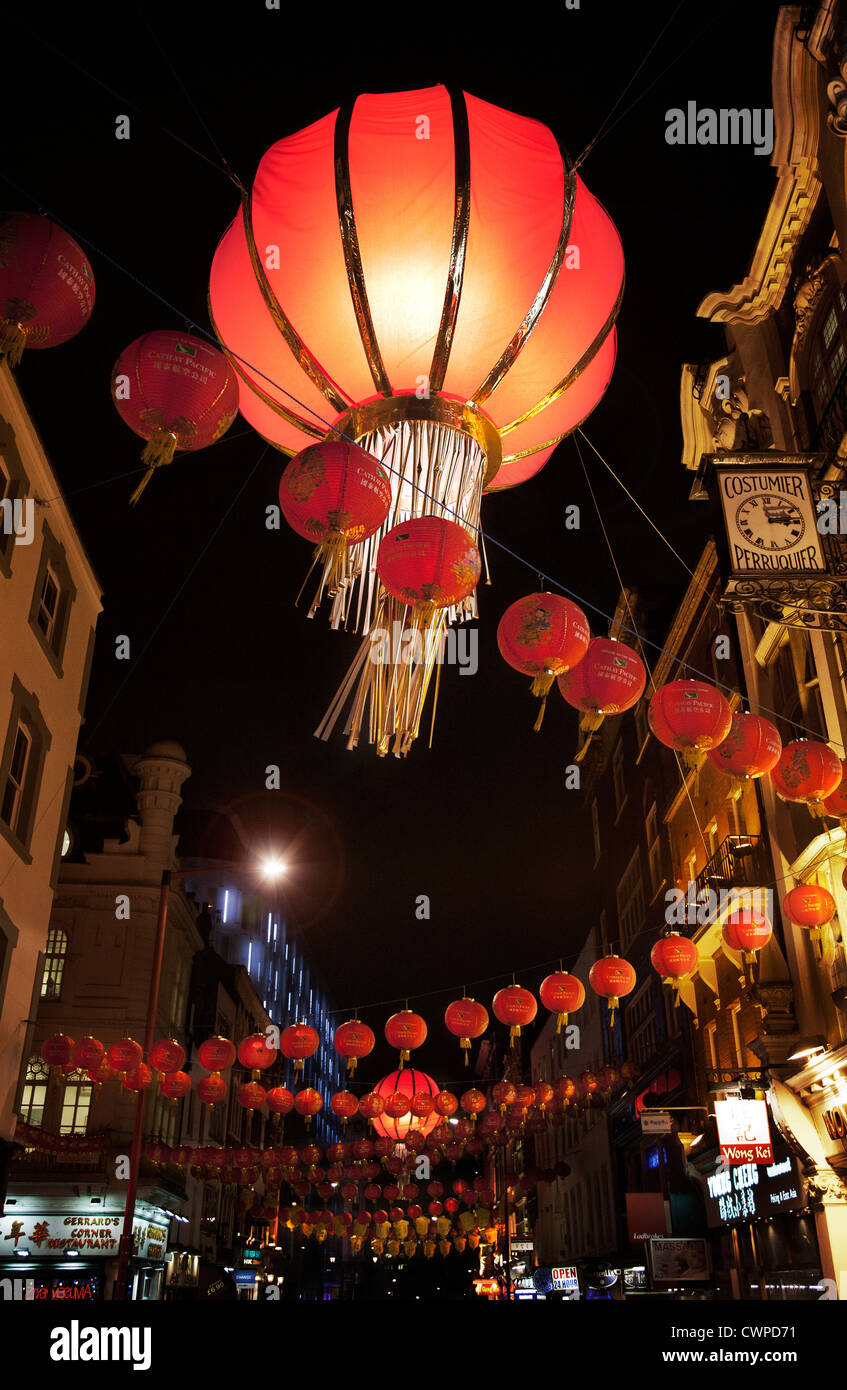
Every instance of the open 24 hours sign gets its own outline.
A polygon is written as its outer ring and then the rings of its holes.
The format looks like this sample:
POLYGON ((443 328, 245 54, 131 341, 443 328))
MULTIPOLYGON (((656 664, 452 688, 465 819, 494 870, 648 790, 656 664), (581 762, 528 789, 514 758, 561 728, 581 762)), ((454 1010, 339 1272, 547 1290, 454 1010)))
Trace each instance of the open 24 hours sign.
POLYGON ((767 577, 790 571, 800 574, 821 574, 828 571, 821 538, 817 528, 818 515, 807 468, 787 465, 780 459, 781 466, 754 465, 749 463, 741 467, 715 467, 715 476, 724 519, 732 575, 767 577))

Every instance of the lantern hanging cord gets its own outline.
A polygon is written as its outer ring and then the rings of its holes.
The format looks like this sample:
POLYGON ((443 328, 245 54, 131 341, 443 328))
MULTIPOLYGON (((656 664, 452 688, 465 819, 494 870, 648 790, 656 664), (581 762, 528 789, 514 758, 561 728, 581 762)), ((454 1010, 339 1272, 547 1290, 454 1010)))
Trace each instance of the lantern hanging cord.
MULTIPOLYGON (((163 305, 181 321, 186 322, 216 347, 220 346, 214 334, 177 308, 139 277, 43 205, 26 189, 1 170, 0 177, 79 241, 88 246, 115 268, 163 305)), ((541 570, 538 566, 486 531, 479 528, 486 540, 530 571, 609 623, 615 622, 613 616, 541 570)), ((659 643, 645 637, 621 623, 619 628, 655 651, 668 657, 673 664, 681 665, 710 684, 743 700, 744 696, 733 687, 717 680, 713 674, 704 672, 686 663, 659 643)), ((334 426, 317 412, 236 353, 230 354, 321 423, 327 432, 331 430, 351 444, 356 444, 356 440, 334 426)), ((819 732, 794 720, 758 702, 753 702, 757 709, 806 735, 819 739, 819 732)), ((620 481, 616 478, 622 488, 693 579, 693 573, 682 558, 620 481)), ((443 513, 462 521, 459 513, 437 499, 419 484, 408 478, 406 483, 429 500, 438 503, 443 513)), ((612 469, 581 429, 583 438, 615 477, 612 469)), ((834 739, 827 739, 830 745, 847 753, 847 746, 834 739)), ((386 471, 402 476, 399 470, 385 464, 386 471)))

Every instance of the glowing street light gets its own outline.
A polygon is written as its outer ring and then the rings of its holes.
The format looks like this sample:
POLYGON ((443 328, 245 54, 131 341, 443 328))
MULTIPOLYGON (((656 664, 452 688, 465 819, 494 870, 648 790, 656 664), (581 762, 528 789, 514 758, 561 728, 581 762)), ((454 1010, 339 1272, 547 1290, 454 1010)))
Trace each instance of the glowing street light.
POLYGON ((262 860, 260 864, 260 871, 263 877, 269 880, 273 881, 285 875, 288 867, 284 860, 276 856, 272 855, 262 860))

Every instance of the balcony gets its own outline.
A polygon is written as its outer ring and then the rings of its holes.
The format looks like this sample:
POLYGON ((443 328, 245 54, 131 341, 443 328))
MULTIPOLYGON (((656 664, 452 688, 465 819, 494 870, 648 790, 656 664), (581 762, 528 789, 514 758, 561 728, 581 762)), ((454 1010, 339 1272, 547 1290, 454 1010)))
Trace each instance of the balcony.
POLYGON ((757 835, 736 834, 726 837, 695 880, 696 895, 709 889, 719 894, 723 890, 761 887, 772 882, 774 876, 770 861, 769 849, 763 836, 757 835))

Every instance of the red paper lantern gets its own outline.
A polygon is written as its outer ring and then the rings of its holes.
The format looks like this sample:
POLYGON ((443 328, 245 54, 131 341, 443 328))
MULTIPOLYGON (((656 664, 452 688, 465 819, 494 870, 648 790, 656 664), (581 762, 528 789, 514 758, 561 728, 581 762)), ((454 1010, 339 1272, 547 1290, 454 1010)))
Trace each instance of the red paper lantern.
POLYGON ((153 1071, 147 1064, 140 1062, 137 1066, 127 1071, 123 1083, 125 1089, 135 1092, 145 1090, 151 1085, 153 1078, 153 1071))
POLYGON ((311 1118, 322 1109, 323 1103, 321 1095, 312 1087, 307 1087, 297 1092, 294 1098, 294 1105, 297 1113, 305 1117, 306 1128, 310 1128, 311 1118))
POLYGON ((782 740, 776 727, 768 720, 759 715, 737 710, 733 715, 729 734, 718 747, 710 749, 707 755, 709 760, 716 769, 732 779, 730 797, 736 800, 748 782, 771 772, 778 762, 782 752, 782 740))
POLYGON ((844 774, 847 762, 841 761, 842 779, 835 791, 826 798, 824 804, 826 816, 839 817, 843 829, 847 824, 847 783, 844 779, 844 774))
POLYGON ((41 1046, 41 1056, 43 1061, 53 1067, 72 1067, 75 1044, 74 1039, 60 1032, 47 1038, 41 1046))
MULTIPOLYGON (((448 1091, 442 1090, 436 1095, 434 1108, 438 1115, 444 1117, 449 1117, 455 1114, 459 1104, 457 1097, 448 1091)), ((450 1131, 448 1127, 446 1137, 450 1138, 450 1131)))
POLYGON ((250 1111, 261 1108, 264 1104, 266 1099, 266 1091, 260 1084, 251 1081, 238 1086, 237 1096, 238 1102, 244 1109, 250 1111))
POLYGON ((113 1069, 105 1059, 97 1067, 88 1069, 87 1073, 90 1079, 96 1086, 100 1086, 105 1082, 112 1079, 115 1074, 113 1069))
POLYGON ((648 722, 653 733, 662 744, 680 752, 686 767, 697 768, 701 766, 709 750, 721 744, 728 734, 732 723, 732 712, 726 699, 716 687, 703 681, 683 679, 668 683, 655 692, 648 707, 648 722))
POLYGON ((173 1073, 179 1071, 185 1059, 185 1049, 174 1039, 155 1041, 150 1051, 149 1060, 152 1067, 163 1074, 173 1073))
POLYGON ((227 1094, 227 1084, 219 1074, 213 1073, 212 1075, 202 1078, 198 1081, 196 1089, 200 1102, 211 1106, 224 1100, 227 1094))
POLYGON ((256 1033, 243 1039, 238 1046, 238 1060, 242 1066, 254 1072, 263 1070, 272 1065, 277 1057, 277 1049, 270 1046, 267 1038, 264 1034, 256 1033))
POLYGON ((589 973, 589 983, 598 995, 607 999, 610 1013, 610 1022, 614 1024, 615 1012, 618 1008, 619 998, 630 993, 636 984, 636 973, 630 963, 614 954, 595 961, 589 973))
POLYGON ((377 558, 377 568, 380 580, 388 593, 401 602, 415 608, 424 617, 434 610, 457 606, 474 591, 481 572, 481 559, 478 549, 464 527, 443 517, 420 516, 393 527, 381 541, 377 558))
POLYGON ((140 336, 123 351, 112 372, 112 398, 122 419, 134 432, 147 441, 141 457, 148 470, 130 500, 136 503, 156 468, 171 463, 177 450, 192 452, 212 444, 228 430, 238 409, 237 377, 222 353, 204 340, 191 334, 162 330, 140 336))
POLYGON ((652 966, 662 978, 663 983, 672 983, 686 978, 695 973, 699 966, 699 953, 695 942, 677 933, 673 932, 659 938, 652 948, 650 956, 652 966))
POLYGON ((236 1049, 233 1043, 219 1034, 204 1041, 198 1048, 198 1056, 201 1066, 212 1072, 218 1072, 229 1069, 233 1064, 236 1058, 236 1049))
POLYGON ((536 730, 541 729, 547 697, 555 679, 581 663, 589 646, 590 630, 585 615, 577 605, 562 596, 546 593, 533 593, 513 603, 504 613, 498 626, 497 637, 498 647, 504 660, 516 670, 533 677, 531 693, 542 701, 535 725, 536 730))
POLYGON ((820 817, 826 814, 825 802, 840 786, 842 774, 842 764, 836 754, 824 743, 800 738, 785 745, 779 760, 770 776, 779 798, 791 802, 805 802, 812 815, 820 817))
POLYGON ((438 1123, 438 1114, 434 1111, 439 1090, 437 1083, 427 1074, 413 1067, 404 1067, 387 1075, 377 1085, 374 1093, 383 1103, 383 1110, 374 1120, 374 1127, 383 1139, 392 1143, 404 1141, 410 1129, 415 1128, 425 1136, 429 1135, 438 1123), (412 1102, 414 1098, 425 1094, 433 1098, 433 1108, 429 1114, 412 1113, 412 1102))
POLYGON ((772 926, 767 919, 751 907, 743 907, 735 910, 722 924, 722 933, 725 943, 730 949, 741 953, 745 965, 751 965, 755 960, 755 953, 769 943, 772 935, 772 926))
POLYGON ((544 1080, 537 1082, 534 1088, 534 1098, 535 1102, 542 1110, 554 1100, 555 1094, 554 1090, 551 1084, 544 1080))
POLYGON ((819 928, 830 922, 836 913, 837 907, 836 901, 826 888, 816 884, 800 884, 791 889, 784 898, 783 908, 790 921, 805 928, 819 928))
POLYGON ((486 1106, 486 1099, 484 1094, 476 1088, 471 1088, 462 1094, 460 1101, 461 1107, 466 1113, 475 1117, 484 1111, 486 1106))
POLYGON ((314 1055, 320 1045, 320 1037, 317 1031, 311 1026, 305 1023, 298 1023, 288 1027, 283 1031, 280 1041, 280 1049, 285 1057, 294 1061, 294 1073, 295 1079, 303 1069, 304 1060, 314 1055))
POLYGON ((480 1037, 488 1028, 489 1020, 488 1012, 482 1004, 470 998, 464 997, 448 1005, 445 1014, 445 1023, 449 1031, 458 1038, 464 1054, 465 1065, 469 1065, 469 1056, 472 1039, 480 1037))
POLYGON ((284 1115, 290 1112, 294 1104, 294 1098, 291 1092, 283 1086, 277 1086, 267 1091, 266 1100, 269 1111, 276 1115, 284 1115))
POLYGON ((161 1094, 170 1101, 175 1102, 188 1094, 191 1088, 191 1080, 186 1072, 178 1070, 164 1074, 161 1084, 161 1094))
POLYGON ((427 1035, 427 1025, 422 1017, 410 1010, 403 1010, 387 1019, 384 1031, 386 1039, 390 1046, 398 1048, 400 1052, 400 1066, 410 1059, 410 1052, 423 1044, 427 1035))
POLYGON ((96 1071, 105 1060, 105 1047, 99 1040, 91 1036, 86 1036, 75 1043, 72 1052, 72 1059, 75 1067, 88 1071, 96 1071))
POLYGON ((548 976, 543 980, 539 988, 539 997, 546 1008, 557 1015, 556 1028, 558 1034, 561 1030, 562 1025, 567 1023, 569 1013, 573 1012, 582 1007, 585 999, 584 985, 574 976, 562 970, 548 976))
POLYGON ((334 1046, 340 1056, 347 1059, 347 1070, 352 1076, 355 1072, 358 1059, 370 1054, 375 1044, 375 1036, 371 1028, 356 1018, 340 1025, 334 1036, 334 1046))
POLYGON ((418 1091, 413 1094, 410 1103, 410 1111, 413 1116, 417 1118, 425 1118, 433 1112, 435 1105, 435 1096, 429 1091, 418 1091))
MULTIPOLYGON (((381 1115, 384 1109, 384 1100, 382 1095, 375 1092, 371 1092, 359 1098, 359 1104, 360 1113, 373 1124, 377 1117, 381 1115)), ((365 1141, 358 1141, 356 1146, 357 1150, 365 1141)))
POLYGON ((25 347, 40 349, 61 345, 76 335, 86 324, 92 313, 95 295, 94 277, 89 261, 80 247, 61 227, 41 216, 16 212, 0 214, 0 355, 13 367, 19 362, 25 347))
POLYGON ((495 1084, 492 1090, 492 1096, 495 1103, 500 1106, 501 1112, 505 1110, 506 1106, 514 1104, 516 1097, 515 1087, 509 1082, 503 1081, 495 1084))
POLYGON ((330 1107, 335 1115, 342 1119, 342 1125, 346 1126, 347 1121, 358 1112, 359 1102, 356 1096, 347 1090, 342 1090, 333 1094, 330 1099, 330 1107))
POLYGON ((558 687, 566 702, 581 713, 580 728, 582 732, 591 735, 599 728, 607 715, 619 714, 632 708, 642 696, 646 682, 646 669, 638 653, 623 643, 609 637, 594 637, 589 643, 585 656, 573 669, 558 677, 558 687))
POLYGON ((514 1044, 516 1038, 520 1037, 522 1027, 533 1021, 537 1013, 537 1003, 531 992, 519 986, 513 984, 502 989, 495 994, 492 1004, 493 1011, 497 1019, 510 1027, 510 1043, 514 1044))
POLYGON ((143 1051, 140 1045, 130 1038, 124 1038, 110 1045, 107 1049, 106 1056, 110 1066, 119 1074, 126 1073, 135 1067, 142 1061, 143 1051))

